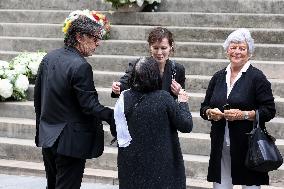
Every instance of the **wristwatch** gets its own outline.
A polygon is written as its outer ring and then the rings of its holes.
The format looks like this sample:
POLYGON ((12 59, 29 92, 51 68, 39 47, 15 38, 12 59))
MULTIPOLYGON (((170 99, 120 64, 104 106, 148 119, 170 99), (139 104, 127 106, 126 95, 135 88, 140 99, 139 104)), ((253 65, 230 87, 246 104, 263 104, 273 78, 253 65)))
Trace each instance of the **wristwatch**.
POLYGON ((248 111, 244 111, 244 120, 248 120, 249 118, 249 116, 248 111))

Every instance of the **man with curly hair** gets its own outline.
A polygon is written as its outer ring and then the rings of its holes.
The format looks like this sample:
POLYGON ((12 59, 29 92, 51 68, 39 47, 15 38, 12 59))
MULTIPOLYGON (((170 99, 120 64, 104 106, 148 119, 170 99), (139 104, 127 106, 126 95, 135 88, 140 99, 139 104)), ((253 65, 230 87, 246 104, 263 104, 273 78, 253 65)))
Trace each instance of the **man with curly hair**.
MULTIPOLYGON (((47 189, 79 189, 81 185, 86 159, 100 156, 103 152, 103 138, 102 119, 111 125, 114 123, 113 118, 113 110, 100 104, 98 99, 98 95, 94 85, 92 68, 90 64, 86 61, 85 57, 90 56, 94 53, 99 44, 101 37, 101 28, 96 22, 86 15, 75 15, 77 19, 73 19, 66 30, 64 42, 65 46, 49 53, 44 57, 40 65, 35 85, 34 98, 34 103, 36 115, 36 134, 35 141, 37 146, 42 148, 43 159, 45 167, 47 180, 47 189)), ((111 130, 114 135, 115 130, 112 126, 111 130)))

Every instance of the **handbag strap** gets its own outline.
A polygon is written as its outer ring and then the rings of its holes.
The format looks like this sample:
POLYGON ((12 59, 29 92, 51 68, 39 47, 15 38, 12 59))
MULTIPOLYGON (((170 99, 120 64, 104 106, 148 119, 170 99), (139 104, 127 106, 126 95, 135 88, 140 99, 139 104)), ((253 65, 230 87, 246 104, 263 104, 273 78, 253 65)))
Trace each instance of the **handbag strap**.
POLYGON ((274 143, 276 140, 271 134, 270 135, 266 128, 264 125, 264 127, 260 127, 259 118, 259 111, 257 110, 255 111, 256 115, 254 116, 256 116, 253 127, 254 127, 254 129, 259 127, 274 143))
POLYGON ((253 123, 254 128, 260 127, 259 120, 259 112, 257 109, 255 112, 255 116, 254 125, 253 123))

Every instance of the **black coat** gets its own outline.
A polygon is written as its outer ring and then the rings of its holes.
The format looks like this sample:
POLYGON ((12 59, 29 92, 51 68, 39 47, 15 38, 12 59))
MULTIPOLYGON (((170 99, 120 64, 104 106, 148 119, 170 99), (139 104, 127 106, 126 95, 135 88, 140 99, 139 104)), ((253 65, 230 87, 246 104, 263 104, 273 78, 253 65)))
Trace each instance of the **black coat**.
POLYGON ((36 145, 48 147, 53 144, 54 138, 58 140, 58 145, 57 152, 63 155, 85 159, 100 156, 103 150, 103 132, 101 120, 107 121, 109 124, 113 123, 113 110, 100 104, 98 100, 98 95, 94 85, 92 68, 85 59, 76 49, 69 47, 65 47, 53 51, 47 54, 40 65, 35 85, 34 98, 34 103, 36 115, 36 145))
MULTIPOLYGON (((185 70, 184 66, 178 63, 172 61, 168 59, 165 65, 164 71, 162 79, 162 89, 168 92, 176 99, 177 97, 176 95, 172 93, 171 88, 172 79, 174 78, 181 86, 184 90, 185 86, 185 79, 186 81, 185 74, 185 70)), ((134 60, 136 61, 130 62, 128 67, 125 73, 125 75, 120 78, 119 82, 121 83, 120 90, 121 92, 125 90, 130 88, 129 81, 129 79, 132 73, 133 67, 135 63, 135 62, 139 60, 134 60)), ((120 96, 112 92, 111 95, 111 97, 116 98, 120 96)))
POLYGON ((132 90, 124 92, 124 105, 129 132, 132 138, 131 144, 127 147, 120 147, 118 151, 118 167, 119 189, 186 189, 186 181, 184 164, 177 131, 188 133, 192 130, 192 118, 187 103, 177 103, 168 92, 161 90, 148 93, 137 106, 136 109, 132 109, 134 105, 140 97, 137 92, 132 90))
MULTIPOLYGON (((233 108, 239 109, 243 111, 259 110, 261 127, 263 127, 265 122, 270 121, 275 115, 275 105, 270 83, 262 72, 256 68, 250 65, 246 72, 242 73, 242 75, 236 83, 227 99, 226 71, 224 69, 214 74, 209 84, 204 101, 201 105, 200 114, 203 119, 207 119, 205 113, 208 108, 218 108, 223 112, 223 106, 227 103, 233 108)), ((244 164, 246 154, 248 146, 248 137, 246 133, 248 133, 252 130, 253 122, 246 120, 242 120, 238 121, 232 121, 228 123, 230 138, 231 167, 232 183, 235 185, 263 185, 269 183, 269 178, 267 173, 261 173, 248 170, 244 164)), ((221 119, 219 122, 211 121, 212 125, 210 134, 211 140, 211 151, 208 172, 208 181, 221 183, 221 166, 222 146, 224 138, 225 127, 226 123, 225 119, 221 119)))

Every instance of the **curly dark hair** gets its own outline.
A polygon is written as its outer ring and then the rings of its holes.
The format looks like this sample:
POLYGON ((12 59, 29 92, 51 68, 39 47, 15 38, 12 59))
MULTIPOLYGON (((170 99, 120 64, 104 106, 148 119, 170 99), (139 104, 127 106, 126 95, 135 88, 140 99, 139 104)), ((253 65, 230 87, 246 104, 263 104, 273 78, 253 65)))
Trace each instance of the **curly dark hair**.
POLYGON ((161 27, 157 27, 152 30, 151 31, 148 36, 148 40, 147 40, 149 45, 151 45, 157 42, 161 42, 164 38, 167 38, 170 46, 172 47, 172 50, 175 50, 173 49, 174 41, 173 36, 172 32, 171 32, 166 28, 161 27))
POLYGON ((67 46, 75 47, 76 46, 78 42, 76 39, 76 34, 78 33, 81 35, 85 34, 90 36, 94 36, 100 39, 102 38, 101 30, 102 30, 101 26, 86 16, 80 15, 76 20, 72 21, 71 25, 66 34, 64 40, 64 44, 67 46))
POLYGON ((133 65, 132 76, 131 74, 129 81, 131 90, 132 89, 141 92, 145 92, 145 93, 157 90, 161 90, 162 88, 162 81, 158 64, 154 58, 150 57, 142 57, 136 61, 134 67, 133 65))

